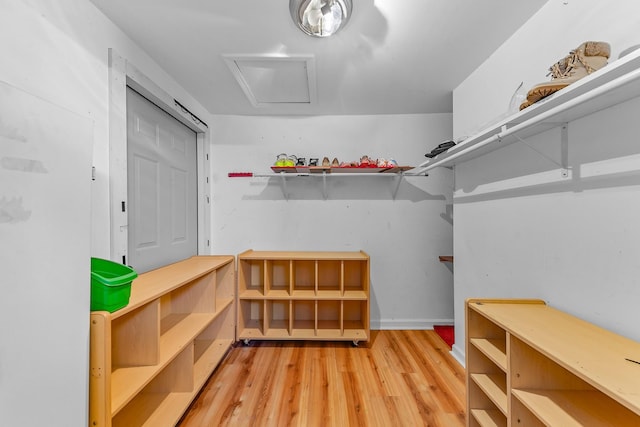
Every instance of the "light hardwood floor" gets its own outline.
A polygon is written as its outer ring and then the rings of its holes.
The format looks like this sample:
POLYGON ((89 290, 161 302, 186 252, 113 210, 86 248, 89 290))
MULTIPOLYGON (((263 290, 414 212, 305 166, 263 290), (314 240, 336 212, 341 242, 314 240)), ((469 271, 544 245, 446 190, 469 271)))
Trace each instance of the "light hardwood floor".
POLYGON ((371 341, 355 348, 351 343, 331 342, 280 342, 256 341, 247 346, 240 344, 232 350, 210 379, 179 425, 183 427, 226 426, 430 426, 456 427, 464 425, 465 389, 464 369, 449 354, 450 349, 434 331, 372 331, 371 341))

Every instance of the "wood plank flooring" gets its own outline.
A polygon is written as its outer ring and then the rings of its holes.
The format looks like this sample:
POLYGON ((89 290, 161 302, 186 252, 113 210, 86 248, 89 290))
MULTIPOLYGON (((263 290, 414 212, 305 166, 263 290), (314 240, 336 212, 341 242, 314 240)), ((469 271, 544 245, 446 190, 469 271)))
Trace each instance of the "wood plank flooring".
POLYGON ((434 331, 372 331, 371 341, 355 347, 349 342, 280 342, 256 341, 247 346, 240 344, 231 350, 227 357, 214 373, 179 425, 180 427, 231 426, 434 426, 452 427, 463 426, 465 421, 465 400, 464 369, 449 354, 450 349, 434 331))

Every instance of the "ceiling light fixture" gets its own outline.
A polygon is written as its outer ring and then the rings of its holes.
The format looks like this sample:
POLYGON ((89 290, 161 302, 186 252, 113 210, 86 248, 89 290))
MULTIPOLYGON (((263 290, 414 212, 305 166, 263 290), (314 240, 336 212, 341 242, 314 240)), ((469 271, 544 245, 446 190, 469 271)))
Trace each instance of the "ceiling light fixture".
POLYGON ((290 0, 290 12, 293 19, 297 26, 304 32, 309 35, 317 37, 327 37, 332 35, 345 26, 351 15, 352 7, 352 0, 290 0))

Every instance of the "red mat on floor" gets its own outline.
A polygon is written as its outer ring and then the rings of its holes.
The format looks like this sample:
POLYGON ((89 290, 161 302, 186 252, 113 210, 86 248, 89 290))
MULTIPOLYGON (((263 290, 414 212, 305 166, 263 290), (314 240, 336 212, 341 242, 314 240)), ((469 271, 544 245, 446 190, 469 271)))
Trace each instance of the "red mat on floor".
POLYGON ((445 342, 451 348, 454 343, 454 326, 450 325, 434 325, 434 330, 445 342))

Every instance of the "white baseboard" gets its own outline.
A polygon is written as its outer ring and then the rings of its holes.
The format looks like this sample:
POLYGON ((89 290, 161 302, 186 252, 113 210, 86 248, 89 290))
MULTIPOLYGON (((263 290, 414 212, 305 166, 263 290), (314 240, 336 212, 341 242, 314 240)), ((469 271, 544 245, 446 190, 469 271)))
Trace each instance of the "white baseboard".
POLYGON ((450 353, 456 361, 458 361, 461 365, 461 366, 465 367, 465 354, 463 346, 460 346, 456 344, 455 343, 452 347, 452 351, 450 353))
POLYGON ((454 319, 382 319, 380 320, 370 320, 370 328, 373 330, 432 330, 434 325, 454 325, 454 319))

